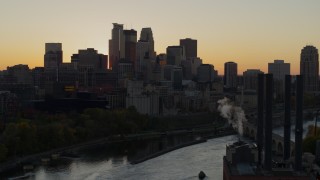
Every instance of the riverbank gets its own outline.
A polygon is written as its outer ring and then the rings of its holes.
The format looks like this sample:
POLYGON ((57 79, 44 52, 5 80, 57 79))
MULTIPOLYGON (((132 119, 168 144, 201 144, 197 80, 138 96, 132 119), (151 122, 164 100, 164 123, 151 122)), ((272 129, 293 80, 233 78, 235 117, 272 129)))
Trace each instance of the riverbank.
POLYGON ((135 134, 123 136, 115 136, 103 138, 100 139, 74 145, 61 148, 55 149, 41 153, 31 155, 23 157, 13 158, 6 162, 0 164, 0 174, 5 173, 5 172, 15 168, 20 167, 27 164, 39 164, 41 159, 50 157, 54 154, 59 154, 73 152, 94 147, 100 145, 132 141, 141 140, 145 140, 159 138, 165 136, 174 136, 193 133, 198 136, 203 138, 200 140, 183 143, 156 153, 152 154, 140 159, 134 160, 134 164, 145 161, 152 158, 159 156, 168 152, 188 146, 199 143, 204 142, 208 139, 230 135, 236 133, 232 130, 228 129, 219 129, 219 131, 215 131, 206 129, 204 130, 194 130, 194 132, 189 130, 184 130, 165 132, 155 132, 139 134, 135 134))
POLYGON ((131 161, 131 164, 136 164, 141 163, 150 159, 157 157, 175 150, 189 146, 190 146, 201 143, 208 142, 206 141, 210 139, 217 138, 232 135, 237 134, 235 131, 231 130, 229 131, 223 131, 223 133, 214 135, 210 135, 202 138, 198 140, 196 140, 189 142, 180 144, 173 147, 169 147, 161 151, 159 151, 141 158, 131 161))
POLYGON ((176 146, 167 148, 166 149, 152 154, 144 157, 140 159, 134 160, 130 163, 134 165, 135 164, 141 163, 148 160, 162 155, 175 150, 189 146, 205 142, 208 140, 206 139, 202 139, 200 140, 196 140, 191 142, 180 144, 176 146))

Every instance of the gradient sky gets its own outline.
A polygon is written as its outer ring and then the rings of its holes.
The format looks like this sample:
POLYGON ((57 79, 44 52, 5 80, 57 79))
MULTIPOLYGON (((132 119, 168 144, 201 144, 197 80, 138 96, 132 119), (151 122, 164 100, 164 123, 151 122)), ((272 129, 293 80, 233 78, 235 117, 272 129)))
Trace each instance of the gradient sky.
POLYGON ((239 74, 248 69, 258 68, 267 73, 267 63, 279 58, 291 63, 291 74, 299 74, 299 59, 301 49, 306 45, 310 44, 320 48, 320 0, 199 0, 89 0, 0 0, 0 69, 17 64, 29 64, 30 69, 36 66, 43 66, 44 44, 48 42, 59 42, 63 43, 64 62, 69 62, 72 54, 77 53, 78 49, 84 49, 90 47, 97 49, 99 53, 108 54, 108 40, 111 36, 112 22, 124 24, 125 28, 138 30, 138 37, 142 27, 152 27, 157 54, 165 52, 167 45, 179 45, 179 39, 188 37, 198 39, 198 56, 202 58, 204 63, 211 63, 222 75, 224 62, 233 61, 238 63, 239 74))

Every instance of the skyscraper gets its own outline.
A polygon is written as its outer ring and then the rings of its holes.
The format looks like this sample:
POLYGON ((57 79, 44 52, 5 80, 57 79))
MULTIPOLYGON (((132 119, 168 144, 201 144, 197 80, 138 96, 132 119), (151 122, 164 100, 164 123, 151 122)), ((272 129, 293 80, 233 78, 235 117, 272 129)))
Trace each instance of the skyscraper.
POLYGON ((197 76, 198 82, 205 83, 213 82, 215 77, 214 76, 215 72, 214 71, 214 66, 210 64, 203 64, 199 66, 197 72, 197 76))
POLYGON ((149 27, 145 28, 142 28, 140 36, 140 41, 147 42, 149 43, 149 56, 151 59, 155 59, 156 55, 155 51, 154 50, 154 40, 152 31, 153 30, 149 27))
POLYGON ((137 35, 137 31, 136 31, 132 29, 130 30, 124 30, 125 44, 125 59, 131 61, 131 62, 135 62, 136 60, 136 51, 137 35))
POLYGON ((125 40, 123 30, 123 24, 121 24, 113 23, 112 35, 112 39, 109 40, 109 65, 108 65, 110 69, 117 70, 117 66, 120 59, 125 58, 125 40))
POLYGON ((233 62, 226 62, 224 65, 224 86, 230 88, 236 88, 237 86, 237 63, 233 62))
POLYGON ((137 78, 139 79, 143 79, 143 78, 146 74, 145 75, 146 71, 147 65, 150 60, 149 51, 149 42, 138 40, 140 41, 136 43, 136 60, 134 66, 135 73, 137 78))
POLYGON ((60 43, 45 43, 45 50, 44 61, 44 65, 45 69, 54 69, 58 68, 59 64, 61 64, 63 60, 62 44, 60 43))
POLYGON ((185 52, 184 47, 180 46, 168 46, 167 49, 167 64, 180 66, 181 65, 181 61, 186 59, 185 56, 185 52))
POLYGON ((183 46, 185 49, 185 54, 187 59, 190 58, 198 57, 197 56, 197 40, 191 39, 192 38, 187 38, 185 39, 180 39, 180 46, 183 46))
POLYGON ((249 69, 244 72, 243 73, 244 89, 249 90, 257 90, 258 84, 257 80, 258 78, 258 74, 264 73, 258 69, 249 69))
POLYGON ((285 75, 290 75, 290 63, 284 63, 284 60, 274 60, 274 62, 272 63, 268 63, 268 72, 269 74, 273 74, 273 78, 277 80, 281 80, 284 83, 285 75))
POLYGON ((303 79, 304 87, 304 91, 308 92, 309 91, 315 91, 319 90, 319 57, 318 50, 316 47, 312 46, 306 46, 301 50, 300 69, 300 74, 303 75, 304 81, 303 79))

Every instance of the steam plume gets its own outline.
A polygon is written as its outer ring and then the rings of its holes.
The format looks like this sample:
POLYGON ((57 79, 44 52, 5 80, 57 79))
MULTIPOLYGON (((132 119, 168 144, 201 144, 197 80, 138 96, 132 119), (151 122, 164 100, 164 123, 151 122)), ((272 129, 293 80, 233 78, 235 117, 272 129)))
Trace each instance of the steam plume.
POLYGON ((223 99, 218 100, 218 105, 219 103, 218 110, 219 111, 221 116, 227 119, 229 124, 231 124, 234 129, 237 129, 239 134, 242 135, 243 135, 243 122, 247 121, 244 112, 242 108, 234 105, 228 98, 224 97, 223 99))

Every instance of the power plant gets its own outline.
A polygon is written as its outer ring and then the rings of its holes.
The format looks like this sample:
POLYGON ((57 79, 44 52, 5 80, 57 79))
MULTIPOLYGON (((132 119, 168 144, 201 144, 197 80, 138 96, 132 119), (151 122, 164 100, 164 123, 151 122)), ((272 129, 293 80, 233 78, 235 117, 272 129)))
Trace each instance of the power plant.
POLYGON ((227 145, 226 150, 226 155, 223 159, 223 180, 239 180, 244 179, 248 180, 265 179, 271 180, 275 179, 298 180, 305 180, 310 179, 310 173, 308 174, 303 167, 302 152, 303 112, 303 75, 296 75, 296 86, 295 95, 296 99, 295 108, 296 117, 295 122, 295 134, 294 151, 291 147, 290 135, 291 127, 291 76, 286 74, 285 79, 284 127, 283 142, 284 146, 282 156, 274 155, 272 147, 273 141, 272 125, 273 119, 272 113, 274 89, 273 84, 273 74, 258 74, 258 81, 257 115, 256 124, 257 124, 256 131, 256 144, 249 144, 239 140, 231 145, 227 145))

